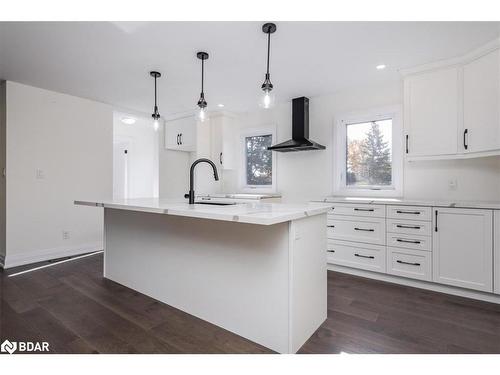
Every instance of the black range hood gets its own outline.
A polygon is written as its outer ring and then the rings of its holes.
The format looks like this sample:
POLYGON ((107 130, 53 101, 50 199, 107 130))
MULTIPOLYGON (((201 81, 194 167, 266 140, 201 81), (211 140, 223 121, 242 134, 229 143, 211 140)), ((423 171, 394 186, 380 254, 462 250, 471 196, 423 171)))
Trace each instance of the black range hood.
POLYGON ((286 152, 304 151, 313 150, 321 150, 325 149, 325 146, 319 144, 309 139, 309 99, 306 97, 300 97, 292 100, 292 139, 286 141, 266 148, 273 151, 286 152))

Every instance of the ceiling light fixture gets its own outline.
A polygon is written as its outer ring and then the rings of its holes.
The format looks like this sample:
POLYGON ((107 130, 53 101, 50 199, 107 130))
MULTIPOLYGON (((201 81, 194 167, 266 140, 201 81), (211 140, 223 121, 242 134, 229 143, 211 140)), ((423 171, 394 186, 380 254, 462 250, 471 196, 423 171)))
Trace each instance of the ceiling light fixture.
POLYGON ((379 64, 381 65, 377 65, 376 68, 378 70, 382 70, 386 68, 386 65, 384 64, 379 64))
POLYGON ((135 118, 129 117, 122 117, 121 120, 121 122, 128 125, 132 125, 135 124, 136 120, 135 118))
POLYGON ((221 104, 216 105, 220 108, 223 108, 224 106, 225 105, 221 103, 221 104))
POLYGON ((198 58, 201 59, 202 64, 201 65, 201 92, 200 97, 197 104, 199 108, 199 119, 202 123, 205 119, 205 108, 207 107, 207 103, 204 96, 204 61, 208 59, 210 55, 206 52, 198 52, 197 55, 198 58))
POLYGON ((157 78, 161 77, 161 73, 160 73, 156 71, 150 71, 150 76, 154 77, 154 91, 155 89, 154 95, 155 101, 154 106, 154 110, 152 115, 153 121, 153 125, 156 132, 159 128, 160 113, 159 112, 157 102, 157 78))
POLYGON ((264 92, 264 95, 262 100, 262 104, 265 109, 270 108, 272 105, 273 99, 271 95, 271 92, 273 88, 273 85, 270 80, 269 64, 270 62, 270 40, 271 34, 276 31, 276 25, 273 23, 265 23, 262 27, 262 31, 267 34, 268 38, 267 49, 267 68, 264 82, 261 87, 264 92))

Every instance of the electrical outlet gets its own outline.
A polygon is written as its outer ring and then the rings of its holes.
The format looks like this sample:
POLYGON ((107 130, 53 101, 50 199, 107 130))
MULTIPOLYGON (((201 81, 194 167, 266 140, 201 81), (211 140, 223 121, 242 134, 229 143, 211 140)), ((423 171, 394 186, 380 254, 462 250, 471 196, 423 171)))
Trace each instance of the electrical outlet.
POLYGON ((70 237, 70 232, 68 231, 63 230, 62 233, 62 239, 64 240, 68 240, 70 237))
POLYGON ((448 180, 448 189, 452 191, 458 190, 457 189, 457 184, 458 186, 457 179, 455 178, 448 180))
POLYGON ((36 179, 44 179, 45 177, 44 171, 40 169, 36 169, 36 179))

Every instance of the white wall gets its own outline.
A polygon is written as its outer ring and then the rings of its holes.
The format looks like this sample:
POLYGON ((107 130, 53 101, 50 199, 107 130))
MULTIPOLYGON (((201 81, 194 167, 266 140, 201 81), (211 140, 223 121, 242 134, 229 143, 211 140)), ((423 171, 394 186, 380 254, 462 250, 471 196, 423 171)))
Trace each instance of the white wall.
MULTIPOLYGON (((402 82, 395 82, 388 85, 345 91, 326 96, 310 98, 310 138, 326 146, 326 151, 311 151, 277 154, 277 191, 283 195, 284 201, 305 201, 333 194, 333 166, 334 150, 332 141, 333 137, 333 125, 336 117, 345 113, 366 110, 395 105, 402 106, 402 82)), ((404 196, 408 198, 417 198, 475 200, 500 200, 500 157, 469 160, 422 162, 406 163, 404 167, 404 196), (447 188, 449 179, 457 179, 457 189, 452 191, 447 188)), ((269 110, 261 110, 240 115, 238 121, 240 128, 257 127, 273 124, 277 126, 277 143, 291 138, 291 102, 269 110)), ((225 171, 224 178, 224 192, 239 191, 238 177, 241 170, 225 171)))
POLYGON ((159 148, 159 198, 178 199, 184 200, 183 196, 189 191, 189 180, 190 152, 174 151, 165 149, 164 126, 161 124, 159 131, 159 136, 158 140, 159 148))
MULTIPOLYGON (((159 155, 158 151, 159 147, 158 137, 159 132, 155 131, 151 119, 127 114, 115 111, 113 123, 113 138, 114 156, 123 157, 122 150, 118 149, 120 144, 127 143, 127 176, 128 198, 153 197, 158 197, 159 161, 158 163, 159 155), (133 117, 137 121, 133 124, 126 124, 121 121, 123 117, 133 117)), ((121 193, 120 185, 125 182, 120 176, 119 172, 114 166, 113 177, 113 194, 114 198, 125 198, 121 193)))
POLYGON ((73 205, 73 200, 96 197, 110 198, 112 194, 112 154, 113 128, 112 107, 92 101, 7 81, 7 253, 6 264, 10 266, 93 250, 102 249, 103 213, 101 209, 73 205), (63 239, 62 231, 69 231, 69 239, 63 239))
POLYGON ((6 157, 6 81, 0 81, 0 267, 4 266, 6 250, 6 182, 2 172, 5 167, 6 157))

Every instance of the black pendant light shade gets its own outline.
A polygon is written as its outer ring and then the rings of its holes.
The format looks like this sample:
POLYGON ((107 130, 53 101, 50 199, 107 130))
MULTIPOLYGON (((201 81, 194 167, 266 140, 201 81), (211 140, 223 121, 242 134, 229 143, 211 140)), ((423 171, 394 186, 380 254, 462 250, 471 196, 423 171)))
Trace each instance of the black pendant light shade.
POLYGON ((152 116, 154 123, 155 130, 157 130, 159 126, 160 113, 159 112, 157 102, 157 78, 161 77, 161 73, 160 73, 156 71, 151 71, 150 74, 154 79, 154 96, 155 100, 154 105, 154 110, 152 116))
POLYGON ((206 52, 197 52, 197 58, 201 60, 201 90, 200 97, 197 103, 197 105, 199 108, 199 119, 202 121, 206 120, 205 119, 205 108, 207 107, 207 103, 204 96, 204 61, 208 59, 210 55, 206 52))
POLYGON ((270 40, 271 34, 275 32, 277 28, 274 23, 265 23, 262 27, 262 31, 267 34, 268 38, 267 49, 267 67, 264 81, 261 87, 264 92, 263 104, 264 108, 269 108, 271 104, 271 98, 270 93, 273 88, 273 84, 271 83, 270 76, 269 68, 270 60, 270 40))

